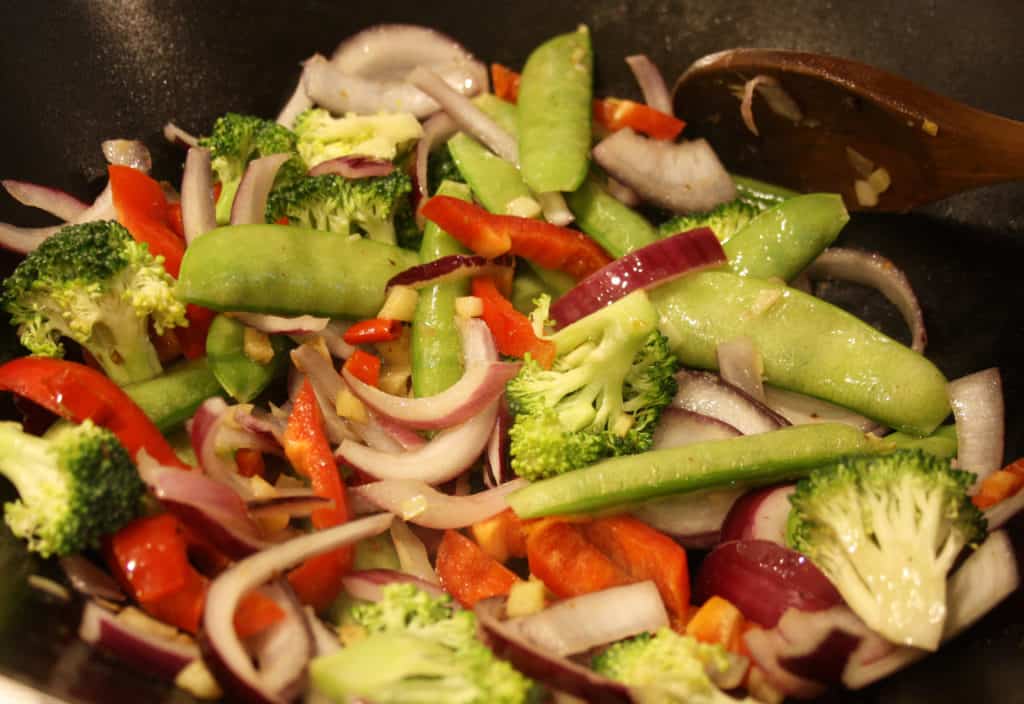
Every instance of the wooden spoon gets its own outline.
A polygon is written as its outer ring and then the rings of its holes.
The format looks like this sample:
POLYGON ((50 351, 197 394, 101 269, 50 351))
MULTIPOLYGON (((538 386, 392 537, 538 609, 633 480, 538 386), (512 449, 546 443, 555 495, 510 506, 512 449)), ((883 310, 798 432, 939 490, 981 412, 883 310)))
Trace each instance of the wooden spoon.
POLYGON ((806 192, 825 191, 842 193, 849 209, 902 212, 974 187, 1024 179, 1024 123, 983 112, 929 91, 901 77, 858 62, 825 55, 791 51, 740 48, 709 55, 695 62, 675 83, 673 102, 676 113, 688 122, 694 133, 707 137, 730 170, 806 192), (760 136, 754 135, 743 122, 740 109, 744 83, 758 76, 772 76, 795 102, 803 116, 798 120, 778 114, 757 90, 751 108, 760 136), (856 153, 888 172, 891 182, 873 207, 860 203, 855 192, 855 180, 866 180, 853 163, 865 166, 856 153))

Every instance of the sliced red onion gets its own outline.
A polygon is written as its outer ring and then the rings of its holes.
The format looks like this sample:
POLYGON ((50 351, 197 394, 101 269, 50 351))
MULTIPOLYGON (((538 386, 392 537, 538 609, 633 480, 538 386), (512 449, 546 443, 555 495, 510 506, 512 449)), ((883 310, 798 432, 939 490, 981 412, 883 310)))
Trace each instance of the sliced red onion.
POLYGON ((222 688, 232 696, 248 701, 281 704, 287 700, 278 692, 271 690, 263 680, 235 632, 234 615, 238 605, 244 595, 306 559, 379 534, 387 530, 393 518, 389 514, 363 518, 331 528, 303 535, 255 554, 232 565, 211 582, 204 605, 200 634, 200 645, 204 660, 222 688))
POLYGON ((368 411, 368 423, 353 423, 352 428, 367 446, 379 451, 390 454, 397 454, 403 451, 403 447, 375 420, 380 417, 370 411, 368 411))
POLYGON ((313 107, 313 102, 306 91, 304 77, 301 73, 295 89, 275 119, 276 123, 281 125, 289 129, 293 128, 296 119, 300 114, 313 107))
POLYGON ((375 450, 350 440, 343 441, 336 452, 336 457, 363 472, 378 479, 415 479, 434 485, 453 479, 464 471, 476 461, 485 448, 497 415, 498 402, 494 401, 490 405, 462 424, 443 430, 421 448, 398 455, 392 455, 375 450))
POLYGON ((660 71, 650 58, 644 54, 629 56, 625 59, 638 83, 647 105, 654 109, 669 115, 673 115, 673 109, 667 86, 660 71))
POLYGON ((1024 508, 1024 490, 1020 490, 1014 495, 1003 500, 984 511, 989 531, 1002 527, 1004 525, 1024 508))
POLYGON ((109 164, 127 166, 148 174, 152 167, 152 157, 147 147, 139 140, 112 139, 102 142, 101 147, 105 158, 109 164))
POLYGON ((383 587, 392 584, 412 584, 435 597, 446 595, 445 591, 434 583, 426 581, 409 574, 393 570, 377 569, 349 572, 342 580, 346 592, 351 596, 358 599, 374 602, 379 601, 383 596, 383 587))
POLYGON ((423 135, 417 144, 415 155, 415 174, 417 187, 420 197, 424 200, 430 196, 429 189, 428 167, 430 154, 437 144, 445 142, 458 131, 456 124, 446 113, 442 112, 434 115, 423 124, 423 135))
MULTIPOLYGON (((972 626, 1019 587, 1020 576, 1013 546, 1005 531, 997 531, 992 533, 949 579, 947 587, 947 613, 943 631, 943 642, 950 640, 972 626)), ((896 647, 879 657, 877 653, 869 658, 853 657, 843 674, 843 684, 852 689, 860 689, 888 676, 923 658, 928 651, 905 647, 896 647)))
POLYGON ((442 282, 458 280, 480 276, 493 276, 510 282, 514 272, 515 262, 514 255, 504 254, 492 259, 477 255, 467 255, 458 254, 444 256, 427 263, 411 267, 397 274, 387 282, 386 288, 398 285, 406 286, 418 289, 434 285, 442 282))
POLYGON ((813 280, 832 279, 849 281, 876 289, 898 309, 907 324, 912 336, 911 348, 920 353, 924 352, 927 341, 926 329, 920 304, 906 275, 890 260, 876 253, 847 248, 834 247, 826 249, 802 272, 813 280))
POLYGON ((638 194, 629 187, 613 178, 609 177, 606 183, 606 191, 613 197, 620 202, 629 207, 634 208, 641 204, 641 200, 638 194))
POLYGON ((304 610, 316 647, 316 656, 322 656, 329 655, 341 649, 341 644, 337 633, 329 626, 322 621, 316 614, 312 607, 306 606, 304 610))
POLYGON ((322 338, 332 356, 341 359, 348 359, 354 352, 356 348, 344 341, 343 337, 349 326, 349 322, 341 321, 329 321, 324 328, 317 333, 301 333, 292 335, 293 340, 299 343, 310 341, 315 336, 322 338))
POLYGON ((402 572, 412 575, 430 584, 440 585, 439 579, 430 561, 426 547, 421 539, 401 520, 395 520, 391 526, 390 533, 402 572))
POLYGON ((704 560, 695 583, 695 596, 700 602, 716 594, 732 602, 749 620, 766 627, 773 627, 789 607, 809 611, 823 610, 844 603, 837 590, 809 559, 797 552, 765 540, 741 540, 723 543, 714 549, 704 560))
POLYGON ((454 90, 439 76, 428 68, 421 66, 414 69, 407 78, 410 82, 440 104, 442 108, 461 129, 478 140, 501 158, 514 164, 518 164, 518 147, 516 139, 502 128, 467 98, 454 90))
POLYGON ((1005 412, 1001 378, 998 368, 990 368, 949 382, 948 392, 955 419, 958 447, 957 459, 960 468, 978 475, 976 484, 1002 466, 1005 434, 1005 412))
POLYGON ((519 479, 507 482, 493 489, 464 496, 452 496, 438 491, 424 482, 410 479, 394 479, 367 483, 355 487, 350 491, 363 497, 381 509, 397 515, 404 520, 424 527, 442 530, 463 528, 490 518, 508 508, 506 496, 526 485, 525 480, 519 479))
POLYGON ((286 579, 278 579, 275 583, 263 588, 262 593, 272 599, 284 613, 284 618, 274 624, 260 637, 255 656, 258 665, 261 684, 267 691, 273 692, 286 701, 292 701, 301 695, 306 688, 308 663, 317 653, 316 643, 306 613, 286 579))
POLYGON ((788 608, 775 628, 787 644, 778 657, 778 664, 789 672, 800 677, 827 683, 839 683, 845 668, 853 656, 863 657, 867 652, 864 642, 872 641, 871 647, 876 653, 878 637, 847 607, 841 606, 821 611, 809 612, 788 608))
POLYGON ((567 325, 639 289, 646 289, 670 281, 683 275, 724 264, 727 258, 718 239, 710 228, 699 228, 663 239, 628 253, 585 278, 551 305, 551 316, 561 326, 567 325))
POLYGON ((283 164, 291 158, 291 154, 281 153, 266 156, 252 160, 248 165, 239 184, 231 209, 231 225, 258 224, 266 222, 265 212, 267 199, 278 171, 283 164))
POLYGON ((192 146, 187 153, 182 180, 181 195, 182 220, 186 242, 190 243, 203 234, 217 227, 215 210, 210 150, 192 146))
POLYGON ((360 437, 355 425, 340 417, 336 411, 336 400, 344 387, 344 383, 332 364, 310 345, 302 345, 292 351, 291 356, 296 367, 302 370, 311 383, 321 410, 328 437, 332 443, 339 443, 345 440, 354 440, 360 437))
POLYGON ((652 632, 669 625, 668 615, 657 588, 651 580, 607 589, 563 600, 532 615, 507 621, 503 624, 537 647, 555 656, 573 655, 646 632, 652 632))
POLYGON ((615 132, 595 146, 592 153, 596 162, 614 178, 633 189, 646 201, 677 213, 704 212, 736 198, 735 184, 708 143, 703 139, 674 143, 651 139, 638 135, 630 127, 615 132))
POLYGON ((716 354, 719 373, 722 379, 745 392, 749 396, 763 403, 765 399, 763 383, 763 364, 759 349, 749 336, 740 336, 717 344, 716 354))
POLYGON ((333 500, 315 495, 311 490, 299 489, 279 489, 273 496, 263 496, 251 499, 246 502, 246 508, 249 514, 254 517, 285 516, 289 518, 310 516, 316 510, 333 507, 333 500))
MULTIPOLYGON (((0 222, 0 246, 11 251, 22 254, 26 254, 36 249, 42 241, 55 234, 63 227, 62 225, 46 227, 30 228, 20 227, 0 222)), ((114 207, 109 183, 92 204, 67 224, 78 224, 100 220, 116 219, 116 211, 114 207)))
POLYGON ((323 332, 329 323, 329 319, 306 315, 291 317, 287 317, 245 312, 230 312, 229 316, 248 326, 268 334, 306 335, 323 332))
POLYGON ((46 186, 10 179, 3 179, 0 183, 11 196, 21 204, 38 209, 51 214, 65 221, 70 221, 84 213, 89 206, 66 192, 46 186))
POLYGON ((253 498, 253 492, 249 482, 238 474, 234 460, 227 460, 218 453, 218 436, 223 418, 229 409, 226 403, 221 397, 212 397, 202 403, 188 425, 190 440, 200 466, 209 477, 228 486, 235 491, 245 500, 253 498))
POLYGON ((790 508, 789 498, 795 490, 795 485, 785 485, 754 490, 747 493, 734 503, 722 526, 721 537, 722 541, 743 540, 764 540, 786 547, 785 534, 790 508))
POLYGON ((369 156, 351 154, 318 163, 309 171, 309 176, 315 176, 335 174, 347 179, 355 179, 386 176, 394 171, 394 164, 390 161, 369 156))
POLYGON ((401 424, 372 412, 370 412, 371 425, 375 424, 395 442, 402 451, 406 451, 418 449, 424 446, 427 441, 415 431, 401 424))
POLYGON ((535 194, 540 205, 545 220, 550 223, 563 227, 569 225, 575 218, 561 192, 554 191, 550 192, 535 194))
POLYGON ((788 644, 777 631, 754 628, 747 631, 744 636, 744 643, 753 663, 763 670, 771 683, 787 696, 799 699, 813 699, 825 693, 826 685, 800 677, 783 668, 779 662, 779 653, 786 650, 788 644))
POLYGON ((679 386, 677 393, 672 402, 672 406, 715 418, 734 427, 746 436, 771 431, 790 425, 786 419, 743 391, 710 372, 683 370, 676 375, 679 386))
POLYGON ((764 386, 765 402, 773 410, 785 418, 793 425, 801 425, 818 422, 838 422, 853 426, 865 432, 871 432, 881 428, 877 422, 843 407, 809 396, 771 386, 764 386))
POLYGON ((242 404, 233 407, 233 419, 241 432, 261 438, 261 440, 248 441, 245 446, 250 448, 281 455, 283 454, 283 437, 287 420, 287 416, 273 413, 263 409, 256 408, 248 404, 242 404))
POLYGON ((163 136, 168 142, 189 148, 198 147, 200 141, 193 135, 172 122, 167 122, 163 128, 163 136))
POLYGON ((200 656, 198 648, 194 645, 161 637, 118 618, 112 613, 90 600, 85 603, 79 628, 79 636, 86 642, 107 651, 136 668, 159 678, 172 681, 182 669, 200 656))
POLYGON ((484 473, 485 484, 492 488, 500 486, 514 477, 511 467, 510 454, 510 441, 508 433, 513 419, 504 395, 500 402, 498 414, 492 433, 487 446, 487 469, 484 473))
POLYGON ((679 408, 668 407, 664 409, 655 431, 652 449, 667 449, 705 441, 725 439, 742 435, 735 427, 715 418, 679 408))
POLYGON ((505 600, 499 596, 478 602, 473 609, 483 633, 485 641, 497 656, 511 663, 517 670, 553 689, 573 695, 591 704, 639 704, 642 700, 634 695, 625 685, 602 676, 591 670, 565 658, 555 656, 532 644, 500 618, 504 610, 505 600))
POLYGON ((774 77, 759 75, 745 83, 743 91, 741 106, 741 114, 745 125, 755 136, 759 136, 759 132, 754 121, 752 105, 755 90, 759 90, 773 112, 798 124, 804 117, 799 106, 774 77))
POLYGON ((81 594, 90 597, 97 597, 114 602, 126 601, 126 597, 115 579, 90 560, 81 555, 69 555, 60 558, 60 564, 72 587, 81 594))
POLYGON ((639 519, 657 529, 670 535, 687 547, 699 549, 707 549, 719 543, 722 525, 732 506, 744 494, 744 489, 722 489, 681 494, 643 503, 631 512, 639 519))
POLYGON ((215 481, 198 472, 162 466, 142 449, 136 459, 140 476, 163 506, 201 534, 229 558, 240 559, 271 545, 262 538, 260 529, 248 514, 245 501, 228 485, 215 481))

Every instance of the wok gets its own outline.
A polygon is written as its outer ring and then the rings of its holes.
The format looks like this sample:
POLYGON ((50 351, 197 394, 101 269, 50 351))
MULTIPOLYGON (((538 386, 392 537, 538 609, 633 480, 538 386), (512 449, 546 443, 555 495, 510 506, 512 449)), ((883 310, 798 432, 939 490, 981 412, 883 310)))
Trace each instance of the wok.
MULTIPOLYGON (((630 53, 648 52, 671 82, 695 57, 731 46, 771 46, 833 53, 878 65, 952 97, 1015 119, 1024 119, 1024 46, 1018 34, 1024 23, 1024 4, 1005 0, 951 0, 827 2, 820 0, 576 0, 569 2, 329 2, 324 1, 82 0, 76 2, 0 3, 0 81, 5 107, 0 117, 4 139, 0 176, 51 184, 88 199, 99 191, 105 171, 98 144, 107 137, 140 137, 153 149, 157 177, 176 178, 183 153, 163 143, 158 131, 168 118, 200 134, 227 109, 273 116, 293 88, 300 60, 316 51, 329 52, 340 39, 374 22, 426 23, 456 37, 481 58, 518 66, 540 40, 585 21, 594 33, 599 90, 632 98, 639 94, 622 59, 630 53)), ((992 365, 1002 369, 1007 401, 1007 458, 1024 453, 1024 363, 1024 322, 1020 272, 1024 264, 1024 186, 1017 184, 965 194, 904 216, 856 215, 839 242, 880 251, 906 270, 922 300, 930 337, 929 354, 950 379, 992 365)), ((41 692, 72 702, 190 702, 192 698, 126 668, 76 641, 77 606, 52 603, 24 585, 24 576, 53 568, 28 556, 9 535, 0 534, 0 675, 0 700, 40 702, 41 692)), ((1024 702, 1024 599, 1019 592, 962 637, 915 667, 863 692, 833 694, 828 701, 905 703, 1024 702)), ((900 334, 898 318, 863 291, 852 289, 837 293, 843 304, 900 334)), ((26 225, 47 224, 2 195, 0 219, 26 225)), ((1012 532, 1024 538, 1024 524, 1017 520, 1012 532)))

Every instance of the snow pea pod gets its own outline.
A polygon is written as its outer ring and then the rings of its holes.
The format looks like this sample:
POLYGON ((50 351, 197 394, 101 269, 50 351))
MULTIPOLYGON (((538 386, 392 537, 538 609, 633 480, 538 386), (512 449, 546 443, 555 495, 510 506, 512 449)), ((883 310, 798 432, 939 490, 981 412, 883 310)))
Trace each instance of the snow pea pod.
POLYGON ((285 366, 287 351, 290 345, 282 335, 270 335, 269 339, 274 355, 268 363, 257 362, 245 354, 245 325, 225 315, 217 315, 212 322, 206 340, 207 357, 211 371, 230 396, 242 403, 250 401, 261 393, 285 366))
POLYGON ((777 277, 786 280, 793 278, 834 241, 849 218, 840 195, 820 193, 793 197, 765 210, 754 218, 722 246, 733 270, 740 275, 767 278, 777 277))
POLYGON ((510 214, 510 204, 521 199, 534 200, 533 195, 523 181, 518 169, 515 165, 498 157, 474 139, 464 133, 457 133, 448 142, 448 148, 459 171, 483 206, 490 212, 498 214, 510 214))
POLYGON ((738 175, 731 174, 737 189, 739 199, 761 210, 766 209, 800 194, 798 192, 751 178, 738 175))
POLYGON ((195 240, 185 252, 176 291, 183 300, 221 311, 250 311, 290 316, 308 314, 326 317, 359 318, 373 317, 384 303, 386 281, 400 272, 419 263, 418 253, 362 238, 294 227, 268 224, 220 227, 195 240))
POLYGON ((523 70, 518 96, 520 165, 527 185, 536 193, 576 190, 586 179, 591 143, 593 60, 589 30, 583 25, 575 31, 555 37, 535 49, 528 58, 523 70))
MULTIPOLYGON (((463 373, 462 348, 455 317, 455 299, 469 294, 469 281, 464 280, 437 284, 421 289, 412 325, 411 350, 413 392, 420 397, 430 396, 440 393, 459 380, 463 373)), ((420 252, 421 260, 426 263, 444 256, 465 253, 465 248, 433 222, 428 222, 424 231, 420 252)), ((437 194, 471 200, 470 189, 465 185, 445 180, 438 189, 437 194)))
POLYGON ((689 275, 654 289, 649 295, 660 313, 660 327, 685 365, 708 369, 717 369, 716 349, 720 343, 743 335, 751 337, 762 354, 765 382, 834 402, 889 426, 919 436, 932 432, 949 413, 945 377, 930 361, 839 308, 777 282, 716 270, 689 275))
POLYGON ((574 192, 566 194, 566 199, 580 229, 596 241, 611 255, 616 258, 634 250, 652 243, 658 238, 656 229, 642 216, 610 195, 597 181, 592 174, 586 179, 581 187, 574 192))
POLYGON ((173 430, 193 415, 203 401, 213 396, 225 394, 222 388, 212 372, 206 358, 200 358, 184 362, 171 368, 154 378, 125 386, 123 389, 163 433, 173 430))
POLYGON ((551 515, 590 512, 626 506, 635 502, 673 494, 724 487, 755 486, 796 479, 804 476, 811 470, 848 454, 871 452, 886 449, 888 445, 850 426, 832 423, 822 423, 786 428, 772 432, 693 444, 681 447, 613 458, 567 473, 533 483, 509 496, 508 503, 520 518, 534 518, 551 515))
POLYGON ((894 444, 897 449, 920 449, 942 459, 952 459, 956 457, 958 450, 958 441, 954 424, 940 426, 931 434, 925 437, 918 437, 899 432, 895 432, 885 436, 885 440, 894 444))

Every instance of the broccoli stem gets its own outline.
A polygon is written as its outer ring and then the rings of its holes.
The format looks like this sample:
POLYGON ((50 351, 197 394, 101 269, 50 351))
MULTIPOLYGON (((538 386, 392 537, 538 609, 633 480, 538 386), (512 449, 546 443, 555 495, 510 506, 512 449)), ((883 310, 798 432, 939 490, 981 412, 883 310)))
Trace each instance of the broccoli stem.
POLYGON ((85 347, 100 364, 111 379, 121 386, 150 379, 162 373, 162 366, 156 351, 149 338, 146 320, 129 311, 118 320, 105 321, 95 324, 91 340, 85 347))

